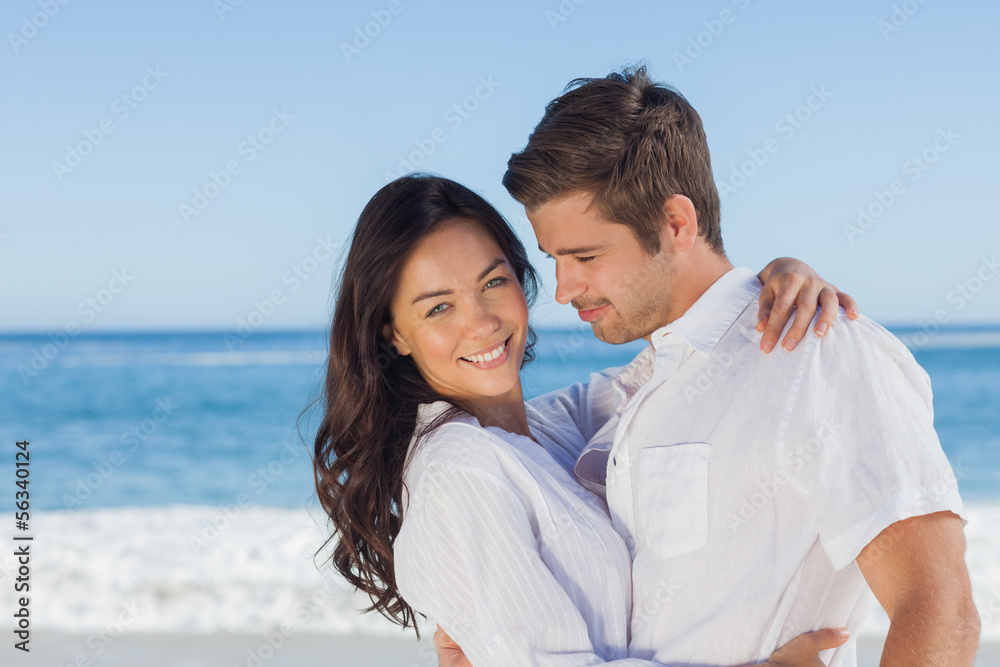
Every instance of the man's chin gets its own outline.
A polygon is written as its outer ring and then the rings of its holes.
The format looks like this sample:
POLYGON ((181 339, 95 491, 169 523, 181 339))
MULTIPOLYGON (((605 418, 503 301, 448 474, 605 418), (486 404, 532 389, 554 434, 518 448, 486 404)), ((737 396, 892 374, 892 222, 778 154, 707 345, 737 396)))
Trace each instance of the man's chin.
POLYGON ((591 325, 594 336, 603 342, 614 345, 619 345, 628 343, 636 340, 639 336, 634 336, 618 327, 610 326, 605 323, 599 322, 592 322, 591 325))
POLYGON ((621 345, 633 342, 644 338, 648 339, 651 333, 661 327, 652 323, 649 318, 643 318, 641 323, 631 321, 627 323, 616 310, 605 314, 597 320, 590 323, 595 337, 603 342, 614 345, 621 345))

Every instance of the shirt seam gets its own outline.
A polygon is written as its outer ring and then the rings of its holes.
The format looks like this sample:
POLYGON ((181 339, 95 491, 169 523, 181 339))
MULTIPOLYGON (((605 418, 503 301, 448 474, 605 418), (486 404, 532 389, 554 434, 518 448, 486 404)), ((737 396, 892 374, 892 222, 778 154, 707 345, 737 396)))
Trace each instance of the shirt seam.
POLYGON ((786 407, 779 424, 776 449, 778 456, 778 464, 780 468, 792 482, 794 486, 807 496, 812 496, 788 465, 787 448, 787 438, 791 420, 795 408, 801 395, 801 387, 806 368, 810 360, 811 355, 815 350, 815 341, 809 341, 809 350, 802 350, 803 357, 799 364, 786 401, 786 407))
POLYGON ((823 541, 824 550, 830 556, 827 547, 835 550, 838 561, 843 561, 844 552, 853 552, 854 556, 846 561, 834 563, 831 558, 831 564, 839 570, 856 560, 862 551, 875 540, 877 536, 894 523, 908 519, 944 511, 949 511, 957 515, 965 524, 967 520, 957 486, 951 483, 944 493, 935 493, 934 501, 921 506, 906 497, 910 494, 923 494, 929 489, 933 491, 934 483, 918 486, 907 486, 899 488, 884 498, 883 501, 831 538, 828 543, 823 541), (861 539, 867 540, 858 549, 861 539))

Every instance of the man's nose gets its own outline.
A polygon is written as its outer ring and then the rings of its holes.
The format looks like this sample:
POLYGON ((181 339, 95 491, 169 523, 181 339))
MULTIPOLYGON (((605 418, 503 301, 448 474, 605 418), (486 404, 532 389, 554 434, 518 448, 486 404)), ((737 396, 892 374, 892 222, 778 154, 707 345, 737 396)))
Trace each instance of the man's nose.
POLYGON ((555 293, 555 298, 558 303, 563 304, 568 304, 583 293, 583 284, 579 277, 578 272, 562 264, 557 259, 556 268, 556 275, 557 285, 555 293))

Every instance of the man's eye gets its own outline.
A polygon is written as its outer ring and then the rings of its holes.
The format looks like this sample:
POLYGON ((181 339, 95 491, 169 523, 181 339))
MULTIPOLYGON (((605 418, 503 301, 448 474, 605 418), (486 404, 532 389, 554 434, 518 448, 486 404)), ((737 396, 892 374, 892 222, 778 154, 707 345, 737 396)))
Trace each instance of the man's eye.
POLYGON ((447 307, 447 305, 442 303, 443 304, 439 304, 430 310, 427 314, 428 316, 435 315, 442 313, 447 307))
POLYGON ((488 289, 493 287, 497 287, 502 285, 507 282, 507 278, 503 277, 498 277, 488 281, 484 287, 488 289))
POLYGON ((577 256, 576 258, 578 262, 583 263, 590 262, 596 257, 592 256, 577 256))

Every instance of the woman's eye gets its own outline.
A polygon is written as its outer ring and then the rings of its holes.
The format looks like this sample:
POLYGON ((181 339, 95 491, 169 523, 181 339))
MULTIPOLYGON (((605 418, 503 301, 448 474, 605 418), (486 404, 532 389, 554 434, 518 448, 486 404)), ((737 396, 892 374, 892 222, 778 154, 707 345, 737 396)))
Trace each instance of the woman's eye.
POLYGON ((499 286, 507 282, 508 279, 503 277, 500 277, 489 280, 484 287, 490 288, 499 286))
POLYGON ((442 313, 447 308, 446 304, 441 303, 436 306, 428 312, 428 316, 432 315, 436 315, 442 313))

